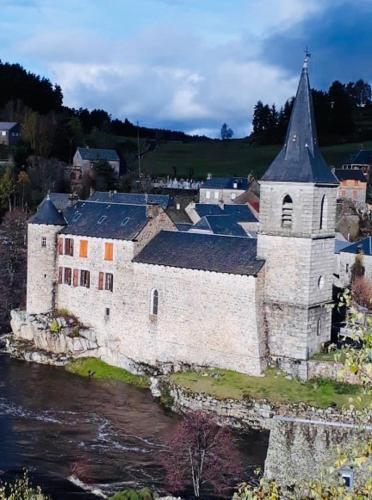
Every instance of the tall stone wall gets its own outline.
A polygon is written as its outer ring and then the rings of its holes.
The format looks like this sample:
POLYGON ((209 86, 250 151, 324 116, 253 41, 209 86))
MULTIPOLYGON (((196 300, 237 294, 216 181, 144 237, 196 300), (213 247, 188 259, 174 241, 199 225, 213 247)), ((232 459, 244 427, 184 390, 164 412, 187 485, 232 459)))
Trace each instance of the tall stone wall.
MULTIPOLYGON (((371 431, 359 431, 355 426, 331 422, 309 421, 273 419, 270 434, 268 451, 265 466, 265 475, 270 479, 275 479, 279 484, 286 485, 296 484, 300 481, 318 479, 325 475, 329 475, 328 469, 335 465, 339 452, 337 448, 340 444, 346 450, 367 439, 367 432, 371 438, 371 431)), ((360 468, 355 468, 354 473, 355 485, 367 480, 369 472, 367 466, 360 468)))
POLYGON ((54 305, 55 297, 56 267, 56 235, 58 231, 62 229, 62 226, 45 225, 37 224, 28 224, 28 239, 27 262, 27 312, 31 314, 44 313, 51 311, 54 305), (45 247, 42 243, 43 238, 45 238, 45 247))

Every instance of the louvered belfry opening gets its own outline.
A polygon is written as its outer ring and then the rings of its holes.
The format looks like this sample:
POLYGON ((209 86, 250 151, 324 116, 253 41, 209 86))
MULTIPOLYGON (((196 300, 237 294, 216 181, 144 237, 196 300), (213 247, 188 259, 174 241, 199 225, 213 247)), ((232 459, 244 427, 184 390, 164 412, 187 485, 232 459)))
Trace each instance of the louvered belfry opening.
POLYGON ((282 211, 282 227, 284 228, 291 229, 292 227, 293 206, 293 202, 291 197, 287 194, 283 200, 282 211))

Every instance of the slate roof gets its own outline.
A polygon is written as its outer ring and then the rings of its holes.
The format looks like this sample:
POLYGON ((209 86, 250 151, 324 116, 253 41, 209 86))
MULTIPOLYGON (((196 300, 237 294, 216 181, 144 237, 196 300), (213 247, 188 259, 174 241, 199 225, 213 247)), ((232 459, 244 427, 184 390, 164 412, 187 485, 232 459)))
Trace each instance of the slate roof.
POLYGON ((249 183, 247 178, 243 177, 216 177, 207 180, 203 182, 202 189, 208 188, 215 189, 234 189, 234 182, 237 183, 237 187, 235 189, 244 190, 248 189, 249 183))
POLYGON ((66 225, 66 221, 60 210, 59 212, 48 195, 40 204, 37 209, 36 213, 30 218, 28 222, 34 224, 57 225, 64 226, 66 225))
POLYGON ((70 196, 72 196, 68 193, 50 193, 49 197, 55 206, 59 211, 63 211, 69 206, 70 202, 70 196))
POLYGON ((199 203, 195 204, 195 210, 200 218, 209 215, 222 215, 223 211, 221 207, 217 204, 206 204, 199 203))
POLYGON ((78 150, 82 159, 92 161, 121 161, 117 153, 114 149, 109 149, 89 148, 85 148, 79 147, 78 150))
POLYGON ((338 185, 337 180, 323 158, 318 145, 313 106, 308 74, 307 61, 306 57, 303 67, 296 96, 293 107, 284 146, 261 179, 263 181, 295 182, 320 183, 338 185))
POLYGON ((168 208, 170 203, 170 199, 169 195, 146 194, 142 193, 130 193, 100 192, 96 191, 87 199, 90 201, 96 201, 108 203, 113 202, 113 203, 130 204, 142 205, 151 204, 155 204, 159 205, 164 209, 168 208))
POLYGON ((66 234, 114 239, 133 240, 143 228, 147 224, 146 205, 127 205, 116 203, 105 203, 90 201, 78 201, 73 207, 68 209, 65 213, 67 219, 68 225, 63 229, 62 233, 66 234))
POLYGON ((190 223, 176 223, 176 228, 177 226, 178 231, 185 231, 183 232, 189 231, 189 230, 192 226, 192 224, 190 223))
POLYGON ((335 174, 339 181, 348 180, 356 180, 362 182, 367 182, 367 180, 365 176, 361 170, 357 169, 335 169, 335 174))
POLYGON ((243 229, 238 223, 235 217, 230 216, 226 215, 218 215, 216 216, 206 216, 202 218, 193 226, 191 230, 195 229, 202 230, 210 231, 214 234, 219 235, 226 235, 233 236, 248 237, 247 233, 243 229))
POLYGON ((339 239, 335 239, 335 253, 338 254, 342 251, 348 246, 352 244, 348 241, 343 240, 339 239))
POLYGON ((225 204, 222 209, 221 205, 213 204, 208 204, 196 203, 195 206, 195 210, 200 218, 207 216, 214 215, 229 215, 234 216, 237 222, 257 222, 257 219, 248 206, 243 204, 239 205, 235 204, 225 204))
POLYGON ((368 237, 353 243, 348 246, 342 250, 341 251, 343 252, 356 254, 361 252, 365 255, 370 256, 372 256, 372 236, 368 236, 368 237))
POLYGON ((257 243, 256 239, 209 235, 199 233, 162 231, 151 240, 133 260, 133 262, 173 267, 242 275, 256 275, 265 262, 256 258, 257 252, 257 243))
POLYGON ((4 130, 10 130, 14 127, 18 125, 18 123, 16 122, 0 122, 0 130, 6 131, 4 130))
POLYGON ((367 165, 372 165, 372 150, 364 150, 362 149, 357 152, 349 161, 345 162, 345 164, 367 165))

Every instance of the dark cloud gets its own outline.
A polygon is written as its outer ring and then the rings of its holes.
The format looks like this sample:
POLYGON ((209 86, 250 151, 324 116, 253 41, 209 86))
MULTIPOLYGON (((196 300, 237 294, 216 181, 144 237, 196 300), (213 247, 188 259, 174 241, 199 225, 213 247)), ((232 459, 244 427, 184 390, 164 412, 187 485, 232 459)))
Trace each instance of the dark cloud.
POLYGON ((327 88, 333 80, 352 81, 362 78, 368 81, 372 81, 372 66, 371 62, 372 48, 372 2, 368 0, 360 0, 358 1, 347 1, 330 6, 325 10, 316 14, 310 15, 300 23, 292 27, 285 32, 278 33, 266 39, 263 45, 262 56, 266 62, 276 64, 286 69, 292 74, 298 73, 305 47, 309 47, 312 57, 311 77, 313 86, 319 88, 327 88))

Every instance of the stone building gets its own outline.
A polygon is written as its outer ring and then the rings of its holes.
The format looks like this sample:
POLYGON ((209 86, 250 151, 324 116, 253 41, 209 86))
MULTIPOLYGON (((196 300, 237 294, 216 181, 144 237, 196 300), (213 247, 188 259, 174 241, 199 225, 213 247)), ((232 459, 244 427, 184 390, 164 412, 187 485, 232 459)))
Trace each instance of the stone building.
MULTIPOLYGON (((149 204, 148 198, 132 205, 119 198, 79 201, 59 213, 50 199, 45 199, 28 225, 28 259, 27 314, 49 313, 53 308, 66 309, 96 331, 100 357, 112 364, 125 367, 140 363, 165 369, 176 369, 183 366, 211 366, 230 369, 259 376, 270 361, 275 362, 286 369, 293 363, 305 361, 331 338, 331 314, 327 306, 332 301, 332 278, 334 270, 334 251, 336 194, 338 182, 322 158, 317 142, 307 65, 305 60, 285 144, 261 180, 260 217, 257 238, 200 231, 179 231, 160 204, 149 204)), ((252 213, 252 223, 258 224, 252 213)), ((237 212, 240 205, 232 205, 237 212)))
POLYGON ((21 135, 21 128, 19 123, 15 122, 0 122, 0 145, 11 146, 15 145, 20 139, 21 135))
POLYGON ((364 269, 364 277, 372 281, 372 236, 369 236, 360 240, 350 244, 340 249, 339 254, 339 266, 338 273, 341 284, 345 287, 350 285, 353 272, 353 266, 357 256, 359 256, 360 262, 364 269))
POLYGON ((119 178, 120 172, 120 159, 116 151, 112 149, 83 148, 79 147, 76 152, 73 158, 73 164, 71 172, 72 178, 76 180, 80 179, 85 174, 91 171, 98 162, 107 162, 112 168, 115 176, 119 178))
POLYGON ((224 203, 226 204, 233 203, 236 198, 247 190, 249 185, 248 179, 243 177, 217 177, 215 178, 211 177, 204 182, 200 187, 199 192, 199 203, 209 203, 213 204, 224 203))
POLYGON ((334 173, 340 183, 337 193, 337 198, 347 198, 357 202, 364 203, 366 202, 367 186, 367 178, 361 170, 354 169, 350 170, 344 169, 336 169, 334 173))

